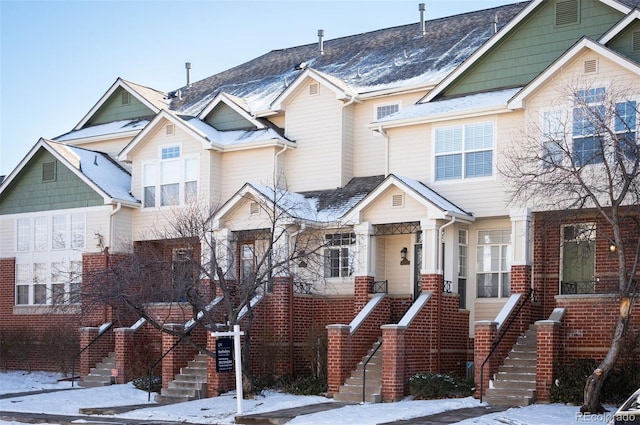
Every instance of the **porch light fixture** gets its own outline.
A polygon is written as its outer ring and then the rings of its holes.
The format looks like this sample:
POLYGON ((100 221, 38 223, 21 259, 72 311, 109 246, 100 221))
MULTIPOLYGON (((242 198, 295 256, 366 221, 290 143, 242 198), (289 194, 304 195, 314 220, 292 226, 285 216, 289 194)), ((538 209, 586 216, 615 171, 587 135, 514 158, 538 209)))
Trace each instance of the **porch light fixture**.
POLYGON ((306 268, 307 266, 307 264, 305 260, 305 252, 304 250, 300 250, 298 255, 299 255, 300 260, 298 265, 302 268, 306 268))
POLYGON ((617 248, 615 242, 611 242, 609 248, 609 256, 610 258, 614 258, 616 256, 617 248))
POLYGON ((405 247, 404 246, 400 252, 401 254, 401 260, 400 265, 409 265, 410 263, 410 262, 407 258, 408 249, 405 247))

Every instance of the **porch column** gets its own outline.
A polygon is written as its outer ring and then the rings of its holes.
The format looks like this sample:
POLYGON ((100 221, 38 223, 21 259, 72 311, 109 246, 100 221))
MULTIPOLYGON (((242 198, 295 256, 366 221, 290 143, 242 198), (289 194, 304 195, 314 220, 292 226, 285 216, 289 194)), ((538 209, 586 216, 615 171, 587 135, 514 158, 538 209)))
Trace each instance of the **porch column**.
MULTIPOLYGON (((512 226, 512 235, 513 257, 511 265, 511 269, 510 290, 511 294, 520 294, 525 295, 529 293, 532 283, 532 218, 531 211, 527 209, 510 209, 510 215, 512 226)), ((524 333, 532 321, 532 300, 524 305, 520 313, 520 327, 519 332, 524 333)))
POLYGON ((214 246, 216 257, 216 264, 222 269, 225 274, 226 279, 231 280, 235 280, 236 278, 234 263, 235 255, 235 243, 233 240, 233 235, 230 229, 225 228, 221 228, 213 231, 213 235, 215 246, 214 246))
POLYGON ((372 236, 374 232, 374 226, 368 222, 364 222, 354 226, 354 232, 356 236, 355 256, 354 297, 354 314, 358 314, 369 300, 369 294, 372 293, 375 279, 375 240, 372 236))
POLYGON ((420 226, 422 233, 423 246, 422 249, 422 267, 421 274, 424 275, 443 274, 442 273, 438 259, 439 246, 438 248, 438 235, 439 229, 435 220, 433 219, 421 219, 420 226))

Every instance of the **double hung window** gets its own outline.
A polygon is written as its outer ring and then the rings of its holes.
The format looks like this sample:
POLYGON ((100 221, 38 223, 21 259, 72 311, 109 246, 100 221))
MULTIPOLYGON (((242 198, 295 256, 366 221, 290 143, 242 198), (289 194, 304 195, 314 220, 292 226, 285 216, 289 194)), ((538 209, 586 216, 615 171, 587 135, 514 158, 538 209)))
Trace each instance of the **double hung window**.
POLYGON ((477 282, 477 296, 480 298, 500 298, 510 296, 510 270, 511 248, 511 230, 503 229, 505 230, 482 230, 478 232, 477 257, 477 262, 476 266, 477 272, 476 278, 477 282))
POLYGON ((439 181, 491 176, 493 172, 494 128, 493 122, 482 122, 469 124, 435 128, 435 180, 439 181))
POLYGON ((355 244, 355 233, 337 233, 335 234, 329 234, 325 236, 326 240, 325 259, 325 277, 331 278, 344 277, 348 277, 352 276, 353 270, 353 256, 355 244))

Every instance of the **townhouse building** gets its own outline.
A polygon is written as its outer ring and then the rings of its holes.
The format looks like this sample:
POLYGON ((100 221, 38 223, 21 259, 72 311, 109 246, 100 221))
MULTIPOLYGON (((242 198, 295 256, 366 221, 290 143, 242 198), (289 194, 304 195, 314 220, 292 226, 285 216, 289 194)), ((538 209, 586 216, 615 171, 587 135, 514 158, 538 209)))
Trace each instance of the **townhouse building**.
MULTIPOLYGON (((268 337, 277 354, 267 366, 254 353, 256 372, 297 373, 307 368, 302 359, 312 328, 325 338, 329 394, 347 399, 349 374, 372 346, 377 347, 381 374, 366 400, 398 400, 406 394, 410 375, 424 370, 473 374, 482 397, 517 337, 538 322, 529 335, 551 336, 551 345, 534 345, 533 378, 506 402, 549 401, 553 364, 584 356, 602 358, 608 348, 618 307, 613 282, 616 270, 607 223, 592 212, 558 218, 558 208, 540 208, 536 202, 511 198, 503 168, 510 150, 548 136, 552 117, 568 117, 563 133, 584 156, 592 147, 570 97, 558 95, 573 84, 595 106, 603 93, 622 83, 627 90, 620 133, 635 138, 640 67, 640 3, 636 0, 535 0, 331 40, 320 31, 318 43, 273 51, 231 69, 166 93, 118 78, 73 129, 55 139, 40 139, 0 186, 0 330, 35 329, 44 333, 51 324, 78 330, 84 347, 106 322, 119 326, 82 355, 82 373, 113 351, 119 376, 128 376, 138 317, 123 318, 112 309, 89 310, 82 297, 91 291, 89 272, 107 268, 112 257, 132 255, 138 245, 152 246, 174 266, 185 251, 178 241, 160 241, 151 235, 155 225, 168 221, 171 211, 202 201, 216 205, 209 234, 216 247, 224 247, 225 276, 237 282, 260 266, 254 261, 266 229, 280 228, 286 247, 319 235, 315 257, 299 253, 288 269, 271 278, 255 308, 255 346, 268 337), (271 221, 260 206, 272 204, 281 211, 282 224, 271 221), (587 318, 597 311, 604 326, 593 326, 587 318), (576 229, 592 229, 585 241, 576 229)), ((194 354, 186 347, 181 355, 168 356, 161 362, 164 388, 194 354)), ((228 375, 216 372, 214 360, 208 359, 205 389, 210 396, 229 387, 228 375)), ((147 329, 146 335, 164 348, 176 340, 147 329)), ((36 365, 51 369, 45 353, 38 353, 36 365)), ((193 318, 190 312, 166 320, 185 323, 193 318)), ((626 235, 631 246, 639 237, 631 224, 626 235)), ((635 330, 640 324, 635 315, 630 320, 635 330)))

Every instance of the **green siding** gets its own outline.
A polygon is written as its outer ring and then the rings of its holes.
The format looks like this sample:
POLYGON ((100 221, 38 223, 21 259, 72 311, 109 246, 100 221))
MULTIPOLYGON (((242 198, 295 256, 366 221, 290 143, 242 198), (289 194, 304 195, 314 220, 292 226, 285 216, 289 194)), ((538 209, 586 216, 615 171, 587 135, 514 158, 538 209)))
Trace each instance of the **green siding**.
POLYGON ((447 96, 490 90, 499 88, 524 86, 585 35, 597 39, 622 18, 622 14, 596 0, 580 0, 580 23, 560 26, 555 26, 555 1, 545 2, 533 12, 468 70, 443 94, 447 96))
POLYGON ((83 181, 58 161, 45 149, 40 149, 0 196, 0 215, 62 209, 77 208, 103 205, 105 200, 83 181), (56 161, 56 180, 49 182, 42 182, 42 163, 56 161))
POLYGON ((640 51, 633 51, 632 41, 633 33, 636 32, 640 32, 640 22, 636 21, 635 22, 619 34, 608 43, 608 47, 629 58, 640 64, 640 51))
POLYGON ((87 125, 101 124, 120 120, 133 119, 153 116, 154 112, 137 99, 132 95, 129 96, 129 105, 122 105, 122 93, 127 91, 122 88, 118 88, 96 112, 87 125))
POLYGON ((256 127, 250 122, 240 115, 230 107, 223 103, 219 103, 207 116, 205 120, 208 124, 221 131, 230 130, 236 130, 255 129, 256 127))

